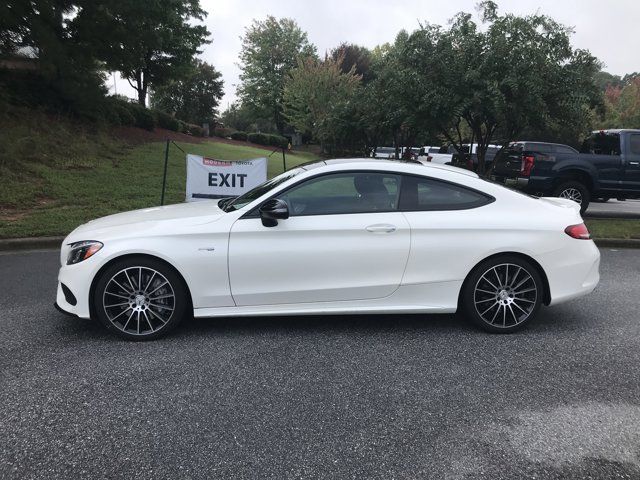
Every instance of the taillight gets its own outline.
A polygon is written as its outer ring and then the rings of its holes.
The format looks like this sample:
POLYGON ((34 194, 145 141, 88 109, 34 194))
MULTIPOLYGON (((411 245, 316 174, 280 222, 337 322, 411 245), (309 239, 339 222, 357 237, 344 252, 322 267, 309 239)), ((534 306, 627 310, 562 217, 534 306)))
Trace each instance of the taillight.
POLYGON ((590 233, 584 223, 580 224, 568 226, 564 232, 573 238, 578 239, 590 239, 591 237, 590 233))
POLYGON ((524 176, 530 176, 531 172, 532 169, 534 165, 535 157, 531 155, 526 155, 522 157, 521 174, 524 176))
POLYGON ((432 156, 427 156, 427 162, 431 162, 433 158, 432 156))

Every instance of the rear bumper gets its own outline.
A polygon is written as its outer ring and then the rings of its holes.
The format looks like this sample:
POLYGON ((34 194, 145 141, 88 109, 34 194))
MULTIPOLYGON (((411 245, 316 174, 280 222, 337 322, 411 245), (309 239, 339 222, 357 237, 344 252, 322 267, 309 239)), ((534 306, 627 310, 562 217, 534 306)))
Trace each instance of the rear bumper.
POLYGON ((542 264, 548 279, 551 299, 550 305, 555 305, 589 294, 596 288, 600 278, 599 273, 600 253, 593 240, 578 240, 567 237, 567 248, 565 248, 548 253, 542 257, 542 264))

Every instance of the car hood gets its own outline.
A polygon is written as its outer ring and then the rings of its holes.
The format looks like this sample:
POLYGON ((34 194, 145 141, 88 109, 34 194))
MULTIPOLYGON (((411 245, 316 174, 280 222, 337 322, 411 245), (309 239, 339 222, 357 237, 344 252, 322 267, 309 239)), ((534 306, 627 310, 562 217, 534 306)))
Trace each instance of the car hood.
POLYGON ((138 231, 142 229, 149 230, 154 229, 169 230, 212 222, 220 218, 225 213, 217 206, 218 200, 206 200, 197 202, 177 204, 159 207, 154 207, 120 213, 92 220, 76 228, 66 239, 65 243, 82 240, 100 240, 103 235, 112 235, 117 232, 121 234, 138 231))

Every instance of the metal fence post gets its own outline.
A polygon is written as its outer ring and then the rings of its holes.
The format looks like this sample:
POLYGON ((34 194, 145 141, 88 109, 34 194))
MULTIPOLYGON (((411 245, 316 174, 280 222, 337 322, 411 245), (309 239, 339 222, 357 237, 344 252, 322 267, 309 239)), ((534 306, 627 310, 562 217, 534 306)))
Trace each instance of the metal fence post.
POLYGON ((170 140, 168 138, 166 141, 165 157, 164 164, 164 169, 162 186, 161 201, 161 206, 164 205, 164 201, 166 184, 167 173, 168 159, 170 140))

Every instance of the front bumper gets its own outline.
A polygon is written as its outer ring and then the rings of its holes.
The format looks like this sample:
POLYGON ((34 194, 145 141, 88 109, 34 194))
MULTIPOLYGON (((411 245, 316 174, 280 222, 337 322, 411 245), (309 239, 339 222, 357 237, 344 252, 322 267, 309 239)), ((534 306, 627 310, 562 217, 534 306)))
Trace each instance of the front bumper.
POLYGON ((82 262, 72 265, 63 265, 60 269, 58 275, 58 282, 56 298, 56 303, 58 308, 66 313, 77 316, 81 318, 90 318, 89 298, 91 285, 92 280, 99 269, 100 263, 97 258, 98 254, 82 262), (65 295, 64 288, 68 290, 65 295))

